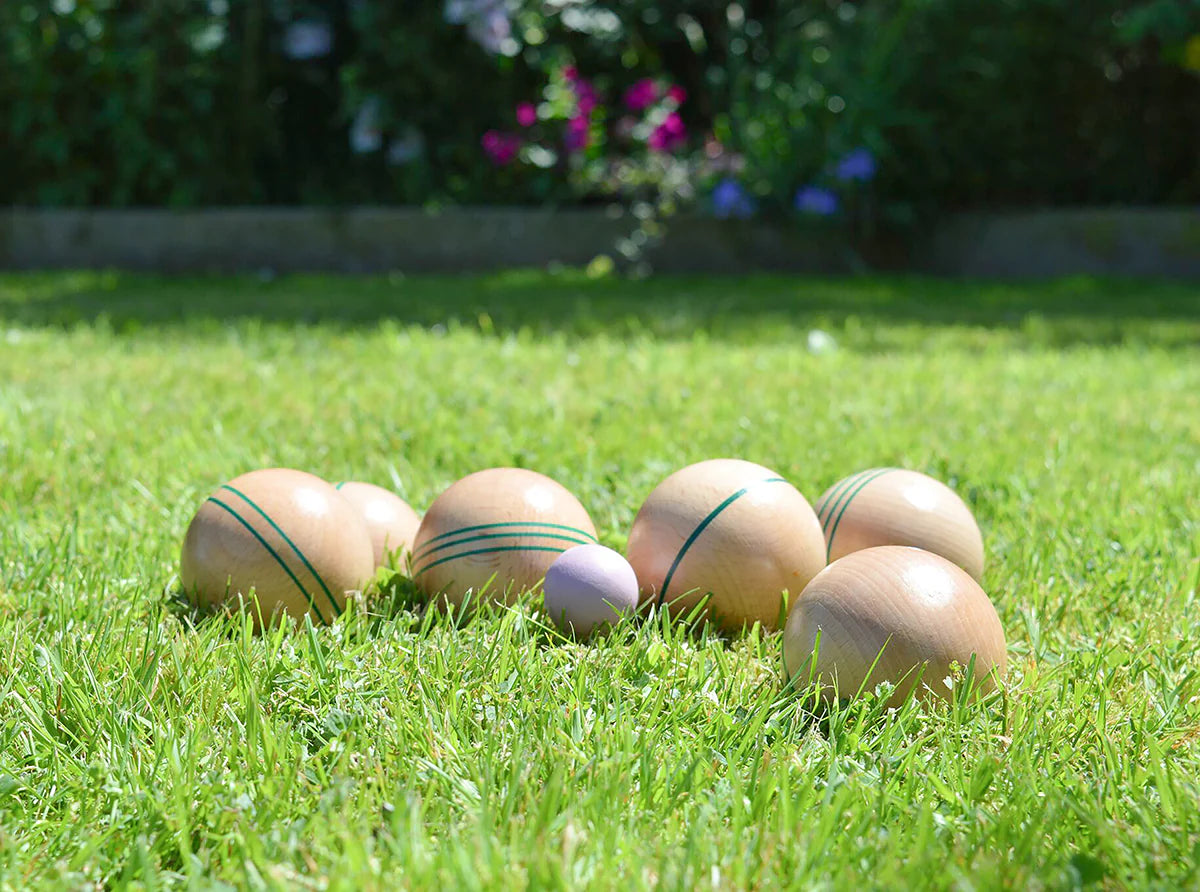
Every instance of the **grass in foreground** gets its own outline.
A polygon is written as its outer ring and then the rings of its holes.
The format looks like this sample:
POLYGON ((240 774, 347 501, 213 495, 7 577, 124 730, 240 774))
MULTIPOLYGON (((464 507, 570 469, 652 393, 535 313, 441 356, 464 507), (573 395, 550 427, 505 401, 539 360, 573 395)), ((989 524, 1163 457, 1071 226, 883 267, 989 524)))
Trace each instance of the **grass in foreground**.
POLYGON ((633 283, 523 274, 467 279, 156 279, 93 274, 0 276, 0 885, 377 888, 447 886, 738 887, 885 886, 1194 886, 1200 883, 1200 677, 1196 657, 1200 531, 1200 291, 1185 286, 1075 280, 1016 287, 922 280, 670 279, 633 283), (1010 682, 1005 698, 967 709, 884 713, 871 700, 813 723, 781 682, 779 637, 754 634, 738 640, 631 622, 597 645, 566 644, 546 630, 533 607, 492 613, 460 628, 387 597, 332 627, 254 637, 236 620, 186 627, 172 601, 180 538, 192 512, 214 484, 257 466, 285 465, 393 486, 421 510, 454 478, 489 465, 520 464, 553 475, 582 498, 607 544, 620 548, 640 501, 671 469, 712 456, 740 456, 778 469, 813 500, 829 483, 864 466, 892 464, 923 470, 952 483, 977 511, 990 552, 985 580, 1010 638, 1010 682), (816 354, 805 347, 813 327, 832 334, 840 349, 816 354))

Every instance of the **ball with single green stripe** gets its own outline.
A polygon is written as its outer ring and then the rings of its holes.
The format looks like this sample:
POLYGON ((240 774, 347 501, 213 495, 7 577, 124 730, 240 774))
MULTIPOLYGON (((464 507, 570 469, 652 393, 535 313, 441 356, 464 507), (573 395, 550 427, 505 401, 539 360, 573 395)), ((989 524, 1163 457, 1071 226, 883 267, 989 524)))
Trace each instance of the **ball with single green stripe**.
POLYGON ((187 529, 181 553, 181 582, 186 595, 199 606, 246 604, 259 627, 285 615, 297 619, 307 614, 316 623, 329 623, 343 611, 348 593, 361 590, 375 570, 370 534, 359 512, 327 482, 311 474, 292 469, 274 468, 249 472, 217 488, 200 507, 187 529))
POLYGON ((429 597, 439 596, 446 602, 460 606, 467 596, 511 603, 522 592, 537 587, 558 555, 572 546, 596 542, 596 530, 584 506, 564 487, 545 475, 525 469, 495 468, 472 473, 453 484, 433 502, 422 521, 414 541, 410 565, 416 587, 429 597))
POLYGON ((831 563, 848 554, 871 547, 891 545, 916 547, 946 557, 980 582, 984 566, 984 545, 979 527, 970 509, 954 491, 936 479, 915 471, 892 468, 872 468, 847 477, 830 487, 817 502, 817 511, 826 540, 828 559, 831 563))
POLYGON ((688 613, 705 601, 707 615, 723 628, 735 632, 759 622, 767 629, 777 629, 783 619, 784 591, 795 597, 826 564, 824 542, 816 515, 804 496, 778 474, 752 462, 732 459, 715 459, 687 466, 665 479, 649 496, 633 522, 626 553, 638 577, 642 603, 665 605, 675 613, 688 613))

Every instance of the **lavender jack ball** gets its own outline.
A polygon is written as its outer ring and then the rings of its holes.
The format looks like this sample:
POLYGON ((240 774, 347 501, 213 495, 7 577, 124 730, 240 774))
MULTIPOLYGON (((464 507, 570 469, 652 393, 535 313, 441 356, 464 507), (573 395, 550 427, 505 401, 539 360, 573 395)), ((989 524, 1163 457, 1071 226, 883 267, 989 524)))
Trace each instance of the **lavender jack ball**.
POLYGON ((561 631, 573 631, 579 637, 586 638, 598 627, 616 622, 621 614, 633 611, 638 603, 638 582, 633 568, 620 553, 597 544, 575 546, 561 554, 547 570, 543 584, 545 608, 561 631))

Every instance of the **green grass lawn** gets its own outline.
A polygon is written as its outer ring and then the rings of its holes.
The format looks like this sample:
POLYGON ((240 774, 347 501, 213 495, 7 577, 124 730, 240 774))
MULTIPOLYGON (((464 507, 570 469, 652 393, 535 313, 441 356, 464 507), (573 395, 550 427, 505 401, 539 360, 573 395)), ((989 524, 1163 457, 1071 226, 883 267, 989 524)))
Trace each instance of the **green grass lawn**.
POLYGON ((1200 289, 1182 285, 1078 279, 1018 286, 914 279, 658 279, 642 282, 514 273, 478 278, 147 278, 106 274, 0 276, 0 886, 329 888, 583 886, 602 888, 1068 886, 1200 886, 1200 289), (631 620, 594 645, 567 644, 547 631, 534 606, 484 615, 462 627, 410 608, 399 585, 332 627, 254 637, 234 619, 191 624, 174 597, 180 542, 190 516, 215 484, 255 467, 281 465, 393 486, 421 511, 455 478, 488 466, 521 464, 553 476, 581 497, 606 544, 621 549, 639 503, 668 472, 700 458, 741 456, 780 471, 813 501, 832 481, 871 465, 920 469, 952 484, 977 513, 990 554, 985 581, 1009 636, 1010 675, 1005 696, 969 708, 885 713, 871 698, 814 719, 783 683, 779 635, 721 636, 631 620), (837 351, 809 351, 810 329, 832 334, 837 351))

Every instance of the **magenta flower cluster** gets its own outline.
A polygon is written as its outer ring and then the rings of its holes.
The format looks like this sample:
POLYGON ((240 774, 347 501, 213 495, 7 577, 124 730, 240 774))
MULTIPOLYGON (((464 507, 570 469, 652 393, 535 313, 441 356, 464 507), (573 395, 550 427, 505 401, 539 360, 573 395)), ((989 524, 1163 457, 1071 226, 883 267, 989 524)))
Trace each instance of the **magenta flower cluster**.
POLYGON ((686 146, 688 137, 686 127, 677 109, 686 101, 686 89, 677 85, 671 85, 664 90, 656 80, 644 77, 628 88, 623 97, 623 103, 630 112, 643 113, 663 100, 665 113, 651 131, 646 141, 647 146, 652 152, 673 153, 686 146))
POLYGON ((483 136, 481 141, 484 151, 496 166, 505 166, 516 160, 522 145, 520 137, 510 133, 506 133, 494 130, 488 130, 483 136))
MULTIPOLYGON (((632 85, 623 93, 622 102, 627 112, 643 116, 644 127, 640 128, 637 119, 627 114, 617 121, 617 133, 626 137, 642 131, 646 149, 656 153, 675 153, 686 147, 689 135, 679 109, 687 97, 686 91, 679 85, 664 85, 650 78, 643 78, 632 85)), ((602 98, 593 83, 581 75, 575 66, 566 66, 558 73, 570 92, 571 108, 562 125, 561 147, 569 155, 584 151, 591 146, 597 127, 602 98)), ((495 166, 505 166, 516 160, 527 139, 518 132, 489 130, 482 137, 482 149, 495 166)), ((538 123, 538 109, 532 102, 521 102, 515 109, 515 122, 521 130, 528 130, 538 123)))

